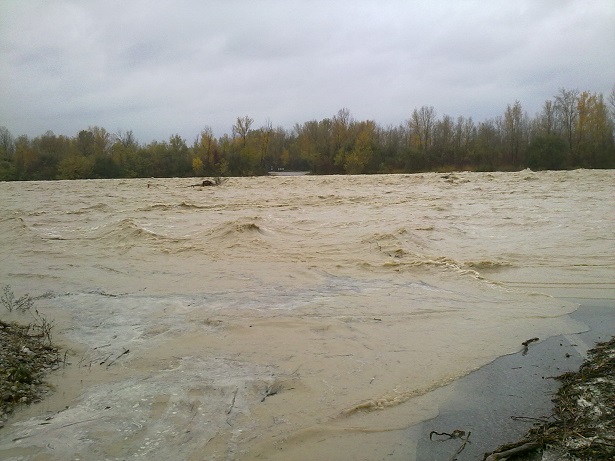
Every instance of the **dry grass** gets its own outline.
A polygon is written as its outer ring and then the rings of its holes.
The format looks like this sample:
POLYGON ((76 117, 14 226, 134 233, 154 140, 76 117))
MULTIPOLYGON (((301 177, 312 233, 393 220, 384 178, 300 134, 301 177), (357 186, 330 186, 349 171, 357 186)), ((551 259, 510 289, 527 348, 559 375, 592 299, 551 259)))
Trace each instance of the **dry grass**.
POLYGON ((47 372, 58 367, 61 361, 58 349, 52 345, 52 332, 53 324, 34 307, 34 299, 27 294, 17 299, 7 284, 0 295, 0 302, 9 314, 13 312, 27 316, 30 320, 28 324, 0 321, 0 428, 6 418, 17 406, 31 403, 40 400, 44 394, 49 391, 49 386, 44 382, 44 377, 47 372))

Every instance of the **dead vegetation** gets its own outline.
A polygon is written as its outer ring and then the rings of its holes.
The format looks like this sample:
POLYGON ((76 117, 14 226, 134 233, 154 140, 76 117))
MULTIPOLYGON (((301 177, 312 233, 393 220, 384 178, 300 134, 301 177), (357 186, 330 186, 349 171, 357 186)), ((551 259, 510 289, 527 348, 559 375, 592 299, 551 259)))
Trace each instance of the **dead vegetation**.
POLYGON ((32 403, 40 400, 50 389, 44 380, 45 374, 59 367, 62 361, 59 351, 52 343, 52 332, 53 324, 34 307, 34 299, 27 294, 17 299, 8 285, 6 285, 0 298, 0 302, 9 313, 16 312, 27 316, 28 323, 7 322, 0 319, 0 384, 0 428, 4 423, 6 417, 19 405, 32 403))
POLYGON ((554 399, 555 407, 552 416, 547 420, 533 427, 520 442, 499 447, 494 453, 485 456, 485 461, 494 461, 499 459, 520 460, 565 459, 586 461, 615 459, 615 337, 608 342, 600 343, 588 353, 588 357, 578 371, 565 373, 557 378, 562 384, 554 399))

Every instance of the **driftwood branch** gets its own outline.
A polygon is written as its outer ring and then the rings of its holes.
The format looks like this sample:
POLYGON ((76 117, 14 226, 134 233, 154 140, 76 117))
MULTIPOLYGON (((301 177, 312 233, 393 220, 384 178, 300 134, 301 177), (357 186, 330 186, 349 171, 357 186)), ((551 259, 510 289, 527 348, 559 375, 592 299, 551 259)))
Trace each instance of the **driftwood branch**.
POLYGON ((524 347, 522 355, 527 355, 528 351, 528 347, 530 343, 534 342, 539 341, 539 338, 535 337, 522 342, 523 347, 524 347))
POLYGON ((461 438, 465 435, 465 431, 464 431, 457 429, 450 433, 442 432, 442 433, 435 431, 431 431, 429 436, 430 440, 432 440, 433 435, 446 436, 449 438, 445 440, 456 438, 461 438))
MULTIPOLYGON (((116 361, 121 357, 129 353, 130 351, 131 350, 127 349, 119 355, 117 357, 107 364, 107 367, 111 366, 116 361)), ((102 363, 104 363, 103 361, 102 363)))
POLYGON ((508 457, 522 453, 539 448, 541 444, 534 442, 531 442, 500 452, 493 453, 486 458, 485 461, 496 461, 508 458, 508 457))
POLYGON ((465 448, 468 443, 470 443, 469 439, 471 434, 471 430, 465 438, 461 437, 459 437, 463 442, 463 443, 452 456, 449 460, 450 461, 456 461, 457 457, 465 448))
POLYGON ((227 415, 229 415, 233 409, 235 404, 236 398, 238 392, 238 388, 236 388, 233 394, 232 400, 230 405, 226 412, 227 415))

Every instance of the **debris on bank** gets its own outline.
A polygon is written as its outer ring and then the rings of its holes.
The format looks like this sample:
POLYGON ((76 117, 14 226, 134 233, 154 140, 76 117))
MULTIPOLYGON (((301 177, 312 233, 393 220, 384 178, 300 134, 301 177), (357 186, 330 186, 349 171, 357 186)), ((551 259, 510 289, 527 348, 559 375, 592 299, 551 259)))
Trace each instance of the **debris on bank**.
POLYGON ((48 337, 37 331, 31 331, 31 325, 22 326, 16 323, 7 323, 0 320, 0 428, 2 428, 8 416, 17 406, 40 401, 46 393, 50 392, 50 387, 44 380, 45 374, 52 370, 58 369, 62 361, 58 349, 51 345, 48 337))
POLYGON ((528 461, 564 459, 586 461, 615 459, 615 336, 610 341, 597 344, 595 348, 589 351, 587 360, 581 365, 578 372, 569 372, 555 378, 562 382, 554 400, 555 406, 552 416, 529 430, 525 437, 516 443, 501 446, 495 452, 485 455, 484 461, 509 460, 524 460, 528 461))

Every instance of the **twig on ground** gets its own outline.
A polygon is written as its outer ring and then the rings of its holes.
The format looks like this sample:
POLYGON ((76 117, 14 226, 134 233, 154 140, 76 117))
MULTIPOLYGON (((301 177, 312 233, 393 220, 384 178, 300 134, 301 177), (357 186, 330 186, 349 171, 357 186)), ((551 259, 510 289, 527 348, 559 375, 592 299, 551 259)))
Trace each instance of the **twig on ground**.
POLYGON ((530 442, 507 450, 490 454, 484 461, 496 461, 508 458, 508 457, 522 453, 539 448, 542 444, 535 442, 530 442))

